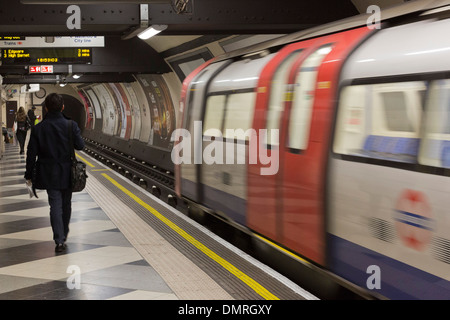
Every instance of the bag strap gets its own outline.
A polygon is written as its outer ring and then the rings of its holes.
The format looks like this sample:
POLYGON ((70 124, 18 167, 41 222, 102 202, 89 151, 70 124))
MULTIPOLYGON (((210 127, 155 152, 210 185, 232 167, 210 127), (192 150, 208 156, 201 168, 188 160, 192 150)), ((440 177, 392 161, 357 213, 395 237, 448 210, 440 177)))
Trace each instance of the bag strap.
POLYGON ((68 126, 69 142, 70 142, 69 146, 71 149, 71 160, 72 162, 76 162, 76 158, 74 149, 73 138, 73 122, 72 120, 68 120, 68 126))

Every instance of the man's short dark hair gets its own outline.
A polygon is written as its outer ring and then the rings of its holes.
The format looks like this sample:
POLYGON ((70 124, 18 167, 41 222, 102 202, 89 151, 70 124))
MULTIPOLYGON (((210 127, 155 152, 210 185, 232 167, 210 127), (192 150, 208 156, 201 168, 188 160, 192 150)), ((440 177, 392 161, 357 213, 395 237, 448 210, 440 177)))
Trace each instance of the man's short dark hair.
POLYGON ((45 107, 47 108, 48 112, 61 112, 64 104, 64 101, 62 96, 56 93, 50 93, 46 98, 44 104, 45 102, 45 107))

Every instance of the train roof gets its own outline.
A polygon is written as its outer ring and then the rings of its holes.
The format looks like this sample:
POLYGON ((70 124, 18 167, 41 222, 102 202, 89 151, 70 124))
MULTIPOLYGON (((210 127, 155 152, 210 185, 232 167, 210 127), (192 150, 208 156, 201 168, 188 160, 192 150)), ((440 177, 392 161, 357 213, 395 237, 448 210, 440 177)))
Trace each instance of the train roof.
MULTIPOLYGON (((367 25, 367 21, 371 14, 364 13, 356 16, 340 20, 323 25, 290 34, 271 40, 224 54, 214 58, 217 61, 238 57, 252 53, 257 52, 295 42, 351 29, 367 25)), ((419 15, 431 10, 447 7, 444 11, 450 11, 450 0, 418 0, 387 8, 381 11, 381 22, 386 22, 395 18, 399 18, 413 15, 418 17, 419 15)))
POLYGON ((341 75, 341 81, 356 79, 386 77, 397 75, 410 75, 425 74, 450 71, 450 61, 449 57, 450 49, 450 38, 443 30, 450 30, 450 19, 442 20, 428 20, 420 21, 406 25, 400 25, 387 29, 381 30, 371 37, 348 58, 341 75))

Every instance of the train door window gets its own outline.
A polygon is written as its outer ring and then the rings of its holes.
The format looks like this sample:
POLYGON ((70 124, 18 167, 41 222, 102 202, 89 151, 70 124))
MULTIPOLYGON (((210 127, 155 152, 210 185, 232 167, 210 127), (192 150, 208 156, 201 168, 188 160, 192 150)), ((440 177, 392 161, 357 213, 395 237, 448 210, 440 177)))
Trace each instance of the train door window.
POLYGON ((219 136, 218 131, 222 130, 222 126, 224 114, 225 109, 226 95, 212 95, 208 97, 206 107, 204 122, 203 127, 204 133, 210 129, 217 129, 216 132, 209 130, 208 135, 219 136))
POLYGON ((341 91, 333 149, 336 153, 394 161, 412 163, 417 162, 421 119, 423 107, 423 92, 427 89, 424 82, 417 81, 368 85, 358 85, 346 87, 341 91))
POLYGON ((292 66, 299 54, 303 50, 298 50, 291 53, 279 66, 275 72, 270 85, 270 94, 269 101, 266 124, 267 131, 266 142, 267 145, 278 145, 278 141, 270 141, 272 136, 270 130, 279 130, 280 123, 280 119, 281 115, 284 110, 284 105, 286 92, 286 88, 289 74, 292 66))
MULTIPOLYGON (((226 138, 234 139, 237 130, 241 129, 245 132, 250 129, 252 125, 255 103, 256 94, 253 90, 252 92, 234 93, 229 95, 226 105, 226 113, 225 117, 224 128, 225 132, 223 133, 226 138), (234 129, 232 130, 227 130, 228 129, 234 129)), ((245 140, 249 139, 249 135, 246 135, 245 140)))
POLYGON ((419 157, 419 162, 423 164, 438 167, 450 168, 450 79, 433 81, 430 86, 429 93, 426 105, 426 116, 424 132, 419 157))
POLYGON ((289 121, 288 136, 288 140, 287 142, 289 150, 294 153, 297 153, 301 150, 306 149, 309 136, 310 127, 317 75, 318 69, 326 55, 332 50, 333 44, 328 44, 321 47, 307 57, 300 67, 294 83, 294 90, 293 99, 289 121))
POLYGON ((334 152, 342 154, 360 154, 364 141, 370 130, 370 123, 366 123, 366 117, 367 109, 370 109, 370 101, 365 100, 368 93, 366 93, 370 87, 362 85, 357 86, 352 86, 344 87, 340 94, 338 114, 334 144, 334 152))

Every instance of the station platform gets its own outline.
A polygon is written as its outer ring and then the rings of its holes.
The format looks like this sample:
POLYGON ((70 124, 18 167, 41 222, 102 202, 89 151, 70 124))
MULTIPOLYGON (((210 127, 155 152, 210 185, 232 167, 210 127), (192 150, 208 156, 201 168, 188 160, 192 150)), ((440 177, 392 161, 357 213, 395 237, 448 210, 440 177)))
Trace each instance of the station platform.
POLYGON ((29 197, 23 176, 25 169, 25 155, 19 155, 19 148, 6 144, 6 153, 0 161, 0 300, 163 300, 300 300, 317 298, 280 274, 238 249, 133 183, 82 152, 77 152, 78 158, 87 164, 89 178, 84 192, 72 193, 72 215, 66 250, 60 253, 55 253, 46 190, 38 190, 38 199, 29 197))

